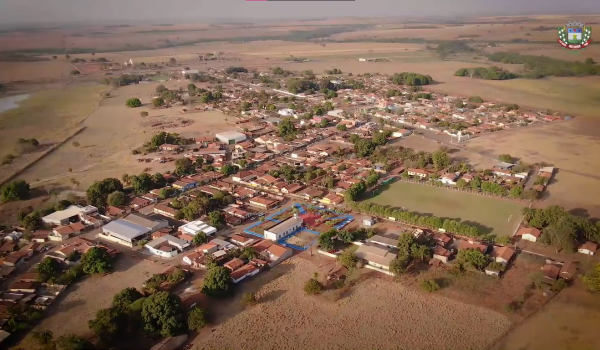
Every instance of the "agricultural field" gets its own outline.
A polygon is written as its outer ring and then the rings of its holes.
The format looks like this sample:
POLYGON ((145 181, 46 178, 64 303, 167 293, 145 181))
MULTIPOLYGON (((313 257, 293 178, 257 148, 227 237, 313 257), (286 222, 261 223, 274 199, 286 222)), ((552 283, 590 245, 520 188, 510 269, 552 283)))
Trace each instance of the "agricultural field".
POLYGON ((72 70, 74 69, 69 63, 63 60, 52 60, 48 61, 26 62, 0 62, 0 83, 4 83, 29 80, 54 79, 67 78, 72 70))
POLYGON ((400 181, 390 185, 374 197, 367 200, 370 202, 400 208, 423 215, 428 214, 442 218, 458 219, 464 222, 478 226, 481 233, 486 234, 493 234, 499 236, 512 236, 518 225, 520 217, 521 204, 508 200, 493 198, 446 189, 400 181))
POLYGON ((484 152, 490 154, 509 154, 528 163, 545 162, 559 168, 542 198, 536 205, 544 206, 555 204, 563 206, 567 209, 597 217, 600 213, 600 207, 597 200, 589 196, 590 193, 597 193, 600 189, 600 168, 597 155, 600 151, 599 133, 596 120, 584 118, 577 118, 572 121, 542 125, 529 128, 522 128, 485 135, 465 142, 467 149, 476 152, 484 152))
POLYGON ((257 306, 244 310, 238 302, 228 302, 216 315, 215 326, 202 331, 193 342, 196 350, 230 348, 239 350, 252 349, 394 349, 452 348, 461 349, 488 347, 510 327, 511 322, 501 314, 482 308, 410 290, 401 284, 374 277, 361 282, 336 301, 327 300, 324 296, 311 297, 304 294, 301 286, 318 270, 322 275, 327 272, 318 268, 316 263, 295 256, 269 272, 263 273, 242 284, 240 293, 252 291, 258 294, 260 302, 257 306))
MULTIPOLYGON (((149 167, 151 172, 173 170, 173 163, 141 163, 136 160, 141 156, 132 156, 132 150, 143 145, 156 133, 160 131, 176 132, 186 136, 200 136, 236 129, 227 123, 228 116, 218 111, 208 112, 191 112, 183 114, 181 108, 173 107, 166 109, 152 109, 149 105, 151 95, 160 83, 149 83, 123 87, 112 91, 110 97, 102 100, 98 108, 80 125, 86 128, 66 143, 22 173, 21 177, 34 185, 46 184, 65 185, 70 186, 72 178, 80 182, 81 188, 85 188, 94 181, 109 177, 121 178, 124 173, 137 174, 149 167), (129 108, 125 106, 126 99, 138 97, 145 104, 139 108, 129 108), (148 117, 140 117, 141 110, 149 112, 148 117), (184 126, 176 121, 184 121, 191 123, 184 126)), ((188 85, 184 82, 165 82, 165 87, 172 89, 188 85)))

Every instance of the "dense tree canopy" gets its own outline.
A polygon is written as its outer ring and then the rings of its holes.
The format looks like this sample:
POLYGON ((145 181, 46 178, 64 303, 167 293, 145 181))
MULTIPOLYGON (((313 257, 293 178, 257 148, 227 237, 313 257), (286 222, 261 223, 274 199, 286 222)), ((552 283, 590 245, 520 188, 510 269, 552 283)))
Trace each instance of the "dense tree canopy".
POLYGON ((490 61, 506 64, 522 64, 526 72, 521 76, 524 78, 542 78, 548 76, 562 77, 571 76, 583 76, 600 75, 600 67, 590 62, 585 63, 569 60, 562 60, 545 56, 523 55, 517 53, 507 52, 498 52, 486 55, 490 61))
POLYGON ((83 269, 85 273, 90 275, 95 274, 101 274, 110 272, 112 269, 112 260, 105 249, 96 247, 93 247, 86 252, 83 256, 81 262, 83 269))
POLYGON ((113 307, 124 309, 137 300, 143 298, 143 294, 136 289, 137 288, 129 287, 122 290, 113 297, 113 307))
POLYGON ((2 202, 7 202, 21 200, 25 199, 29 196, 30 186, 28 183, 23 180, 14 180, 4 184, 0 189, 0 195, 2 202))
POLYGON ((456 71, 454 75, 462 77, 468 77, 477 79, 492 80, 505 80, 514 79, 518 77, 516 74, 512 73, 501 68, 494 66, 489 67, 463 68, 456 71))
POLYGON ((115 191, 115 192, 110 193, 107 198, 107 203, 112 206, 122 206, 126 204, 126 200, 127 200, 126 196, 123 192, 119 191, 115 191))
POLYGON ((427 75, 418 74, 418 73, 403 72, 401 73, 395 73, 391 79, 394 84, 400 85, 419 86, 432 84, 433 80, 431 76, 427 75))
POLYGON ((230 272, 226 267, 216 266, 209 269, 204 279, 202 290, 202 292, 212 297, 220 297, 229 296, 232 291, 233 283, 230 274, 230 272))
POLYGON ((207 323, 206 316, 206 312, 202 308, 198 307, 194 307, 188 314, 187 324, 189 330, 194 331, 198 331, 204 327, 207 323))
POLYGON ((114 178, 106 178, 105 180, 99 181, 94 182, 86 191, 88 202, 92 205, 102 208, 106 206, 108 195, 116 191, 123 191, 123 185, 118 179, 114 178))
POLYGON ((143 304, 141 314, 144 324, 144 329, 151 334, 159 334, 164 337, 171 337, 182 333, 185 329, 185 321, 183 317, 184 313, 181 306, 181 301, 179 297, 169 292, 157 292, 146 298, 143 304))
POLYGON ((279 136, 283 137, 286 141, 290 141, 294 139, 295 139, 297 132, 296 128, 291 118, 287 117, 288 118, 283 118, 283 119, 278 125, 279 136))

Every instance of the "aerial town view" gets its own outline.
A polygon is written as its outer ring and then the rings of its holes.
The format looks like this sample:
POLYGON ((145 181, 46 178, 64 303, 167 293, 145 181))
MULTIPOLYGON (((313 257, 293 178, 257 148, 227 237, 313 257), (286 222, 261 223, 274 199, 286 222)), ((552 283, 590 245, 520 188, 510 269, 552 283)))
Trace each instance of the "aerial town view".
POLYGON ((574 4, 533 0, 527 3, 509 0, 501 4, 463 0, 443 3, 375 0, 257 3, 240 0, 216 2, 176 0, 162 4, 140 0, 93 2, 59 0, 40 3, 0 0, 0 349, 25 350, 239 350, 486 350, 600 349, 597 327, 600 321, 600 161, 600 47, 592 38, 592 27, 600 26, 599 3, 589 0, 574 4))

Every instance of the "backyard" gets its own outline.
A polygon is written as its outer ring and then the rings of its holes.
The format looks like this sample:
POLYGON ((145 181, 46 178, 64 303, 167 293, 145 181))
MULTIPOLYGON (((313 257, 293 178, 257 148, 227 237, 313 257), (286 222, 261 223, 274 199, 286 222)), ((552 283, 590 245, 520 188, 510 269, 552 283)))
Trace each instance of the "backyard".
POLYGON ((436 216, 442 218, 459 219, 464 222, 478 226, 481 233, 486 234, 493 234, 499 236, 506 235, 511 236, 518 226, 522 204, 512 201, 492 198, 445 189, 398 181, 367 201, 382 205, 387 205, 424 215, 425 214, 436 216))

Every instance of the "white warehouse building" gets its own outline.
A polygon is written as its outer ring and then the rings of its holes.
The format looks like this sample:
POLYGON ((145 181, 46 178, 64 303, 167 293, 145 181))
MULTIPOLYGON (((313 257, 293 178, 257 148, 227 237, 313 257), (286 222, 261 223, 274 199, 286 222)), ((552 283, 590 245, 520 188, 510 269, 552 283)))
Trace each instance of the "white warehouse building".
POLYGON ((215 135, 218 140, 224 143, 229 144, 233 144, 242 142, 246 140, 247 138, 245 134, 239 132, 233 131, 229 131, 231 132, 225 132, 219 133, 215 135))
POLYGON ((277 241, 286 236, 301 228, 303 221, 301 218, 294 216, 264 231, 264 238, 273 241, 277 241))

